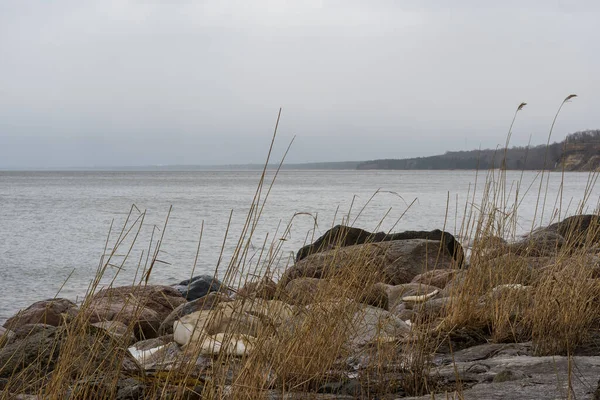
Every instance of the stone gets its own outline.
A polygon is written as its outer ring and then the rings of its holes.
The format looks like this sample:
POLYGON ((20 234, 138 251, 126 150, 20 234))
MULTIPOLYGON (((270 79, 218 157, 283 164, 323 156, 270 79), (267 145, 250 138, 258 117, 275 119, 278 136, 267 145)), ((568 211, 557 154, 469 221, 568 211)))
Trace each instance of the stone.
POLYGON ((85 377, 78 380, 73 384, 66 397, 69 399, 104 399, 127 400, 135 400, 145 398, 146 386, 143 381, 134 378, 122 376, 115 379, 116 380, 108 379, 100 374, 97 374, 85 377))
POLYGON ((453 279, 448 282, 442 289, 438 295, 440 297, 446 297, 453 296, 459 294, 463 287, 465 283, 468 270, 460 270, 453 278, 453 279))
POLYGON ((600 215, 589 215, 577 215, 566 218, 564 220, 554 224, 549 225, 545 230, 557 232, 560 235, 565 238, 568 243, 572 243, 578 246, 583 246, 587 243, 592 244, 600 243, 600 215))
POLYGON ((359 305, 358 309, 354 314, 349 329, 349 337, 348 342, 352 348, 357 348, 380 341, 399 340, 407 336, 410 332, 410 327, 406 323, 396 316, 382 309, 375 307, 363 305, 359 305))
POLYGON ((508 357, 529 356, 533 356, 533 348, 531 342, 526 342, 522 343, 509 343, 505 344, 497 343, 489 343, 470 346, 464 349, 456 351, 451 354, 442 355, 437 357, 436 364, 445 365, 450 365, 454 363, 467 363, 477 361, 486 360, 495 357, 508 357))
POLYGON ((347 275, 371 284, 379 282, 395 285, 409 282, 417 275, 432 269, 445 268, 451 268, 455 263, 453 257, 441 246, 439 241, 420 239, 413 239, 409 240, 400 240, 351 246, 313 254, 302 259, 289 269, 285 271, 281 279, 281 284, 283 285, 294 279, 301 277, 324 278, 347 275))
POLYGON ((257 337, 262 333, 273 333, 276 328, 292 317, 294 312, 291 306, 280 301, 256 299, 252 301, 246 301, 242 299, 231 302, 219 303, 214 309, 195 312, 185 316, 174 322, 174 340, 181 345, 186 345, 192 342, 202 342, 206 336, 215 335, 219 333, 238 334, 257 337))
POLYGON ((408 231, 399 233, 387 234, 383 232, 373 233, 358 228, 338 225, 328 231, 313 243, 305 246, 299 250, 296 256, 296 261, 300 261, 312 254, 331 250, 337 247, 341 247, 352 246, 367 243, 375 243, 400 240, 421 239, 441 241, 448 253, 454 257, 460 267, 464 258, 462 246, 458 242, 450 233, 438 230, 428 231, 408 231))
POLYGON ((72 318, 77 315, 78 309, 76 304, 67 299, 61 298, 55 298, 36 302, 24 310, 19 311, 17 314, 10 318, 4 323, 4 327, 13 331, 23 325, 30 324, 44 324, 54 326, 58 326, 63 324, 66 318, 72 318))
MULTIPOLYGON (((546 357, 518 356, 508 356, 495 354, 488 358, 477 361, 458 361, 441 367, 433 368, 431 374, 441 379, 456 379, 457 374, 461 381, 469 380, 474 383, 460 390, 460 398, 467 400, 485 400, 520 399, 526 400, 570 398, 584 399, 593 398, 597 380, 600 373, 600 357, 578 357, 550 356, 546 357), (480 372, 473 373, 473 365, 480 372)), ((459 398, 457 393, 436 393, 413 397, 405 397, 404 400, 429 400, 433 398, 459 398)))
POLYGON ((520 256, 541 257, 556 256, 560 249, 564 246, 566 242, 563 236, 556 232, 548 230, 541 230, 533 232, 523 239, 515 243, 508 245, 508 252, 512 254, 520 256))
POLYGON ((388 311, 389 305, 389 299, 387 291, 385 286, 380 284, 369 285, 366 289, 359 289, 355 300, 360 303, 380 308, 388 311))
POLYGON ((197 311, 208 310, 212 310, 218 303, 232 301, 232 300, 227 294, 220 292, 211 292, 205 296, 195 300, 181 304, 176 308, 164 319, 159 328, 158 333, 160 336, 173 333, 173 323, 184 316, 197 311))
POLYGON ((392 308, 390 308, 389 312, 397 317, 403 321, 414 321, 416 318, 416 312, 412 309, 408 309, 404 303, 400 303, 398 304, 392 308))
POLYGON ((42 376, 52 371, 58 358, 61 344, 60 337, 57 333, 57 327, 46 325, 47 329, 41 330, 5 346, 0 351, 0 378, 9 378, 20 373, 25 369, 29 369, 32 374, 38 374, 42 376))
POLYGON ((343 292, 342 288, 332 283, 327 280, 307 277, 301 277, 289 281, 285 287, 285 295, 284 300, 290 304, 302 306, 314 303, 328 297, 336 297, 343 292))
POLYGON ((265 276, 261 280, 248 282, 240 289, 237 291, 236 298, 259 298, 267 300, 273 300, 278 298, 278 285, 270 278, 265 276))
POLYGON ((452 297, 444 297, 442 298, 432 299, 412 308, 417 313, 420 320, 432 320, 444 316, 447 310, 450 306, 452 302, 452 297))
POLYGON ((160 326, 164 319, 178 306, 186 302, 183 296, 175 289, 169 286, 153 285, 146 286, 128 286, 104 289, 95 294, 81 311, 86 313, 86 317, 90 323, 115 320, 123 323, 129 327, 133 327, 133 331, 137 339, 146 339, 156 337, 160 326))
POLYGON ((201 298, 212 292, 222 292, 228 294, 230 291, 228 287, 223 284, 220 280, 211 275, 199 275, 172 286, 177 289, 186 300, 191 301, 201 298))
POLYGON ((281 298, 289 304, 298 305, 306 305, 322 301, 328 301, 334 299, 349 298, 357 302, 385 309, 388 309, 389 302, 387 293, 384 285, 376 284, 365 287, 360 287, 351 286, 345 288, 326 279, 310 278, 298 278, 292 280, 286 285, 281 298))
POLYGON ((526 378, 527 376, 524 372, 520 371, 513 371, 509 369, 504 369, 496 374, 493 379, 494 384, 495 383, 499 383, 518 380, 521 379, 526 378))
POLYGON ((437 270, 428 271, 418 275, 414 277, 411 283, 419 283, 436 287, 442 289, 455 277, 460 270, 452 269, 435 269, 437 270))
POLYGON ((198 343, 199 352, 203 355, 218 355, 223 353, 232 356, 241 357, 250 353, 253 349, 256 338, 248 335, 236 333, 231 334, 227 333, 216 333, 218 334, 206 336, 202 341, 198 343))
POLYGON ((11 342, 17 341, 46 330, 53 330, 54 326, 45 324, 25 324, 16 329, 13 333, 11 340, 11 342))
POLYGON ((111 336, 116 339, 123 341, 125 345, 135 342, 135 337, 133 333, 124 323, 117 321, 102 321, 91 324, 93 326, 104 330, 111 336))
POLYGON ((525 303, 533 303, 533 289, 531 286, 527 286, 520 284, 503 284, 495 287, 485 296, 481 299, 483 303, 484 302, 498 302, 503 303, 507 301, 511 298, 514 299, 525 300, 525 303))
POLYGON ((160 337, 137 342, 128 348, 128 351, 145 370, 168 370, 179 362, 182 352, 178 344, 173 341, 173 335, 167 335, 160 337))
POLYGON ((418 283, 404 283, 406 284, 394 285, 380 285, 384 287, 388 296, 389 308, 391 309, 402 303, 402 298, 409 296, 422 295, 426 295, 431 293, 438 289, 439 292, 439 288, 432 286, 424 284, 418 283))
POLYGON ((3 327, 0 327, 0 348, 1 348, 6 344, 10 342, 14 336, 14 332, 3 327))

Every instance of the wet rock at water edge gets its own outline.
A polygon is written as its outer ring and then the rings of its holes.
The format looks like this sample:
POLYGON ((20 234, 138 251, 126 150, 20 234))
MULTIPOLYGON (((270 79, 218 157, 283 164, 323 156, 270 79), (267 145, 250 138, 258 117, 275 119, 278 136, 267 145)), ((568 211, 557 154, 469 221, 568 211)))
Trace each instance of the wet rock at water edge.
POLYGON ((195 300, 205 296, 211 292, 221 292, 229 294, 230 290, 218 279, 211 275, 199 275, 172 286, 178 290, 185 299, 189 301, 195 300))

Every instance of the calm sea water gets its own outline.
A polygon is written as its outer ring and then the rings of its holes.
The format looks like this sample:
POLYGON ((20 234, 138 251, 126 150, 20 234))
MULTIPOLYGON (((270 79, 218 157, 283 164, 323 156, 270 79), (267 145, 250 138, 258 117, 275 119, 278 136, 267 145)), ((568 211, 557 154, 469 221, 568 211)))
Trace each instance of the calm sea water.
MULTIPOLYGON (((144 222, 137 241, 116 280, 116 284, 129 284, 134 281, 138 264, 144 264, 154 231, 152 253, 172 206, 158 259, 165 262, 155 265, 150 279, 151 283, 172 284, 191 277, 202 225, 202 236, 195 274, 214 272, 225 240, 221 273, 230 258, 245 221, 261 173, 254 171, 195 171, 191 172, 0 172, 0 322, 35 301, 55 296, 60 291, 61 296, 77 300, 85 293, 102 256, 111 224, 113 228, 108 241, 110 251, 133 205, 132 220, 145 210, 144 222), (228 238, 224 235, 231 217, 228 238)), ((455 233, 459 232, 465 206, 470 204, 476 178, 475 171, 284 171, 277 177, 252 241, 247 259, 258 260, 263 243, 281 243, 281 266, 313 234, 317 237, 348 214, 355 226, 370 230, 387 230, 395 226, 394 231, 443 229, 455 233), (291 220, 289 234, 283 233, 291 220), (319 225, 315 230, 313 215, 319 225)), ((538 172, 516 173, 508 173, 508 186, 515 197, 516 181, 521 181, 518 231, 525 232, 531 229, 540 179, 538 172)), ((564 180, 562 213, 572 214, 584 197, 589 178, 588 173, 567 173, 564 180)), ((555 202, 561 183, 561 174, 550 173, 545 215, 546 221, 557 206, 555 202)), ((113 259, 113 264, 121 265, 132 241, 127 238, 113 259)), ((599 190, 595 185, 589 195, 587 211, 593 211, 598 206, 599 190)), ((479 173, 476 203, 480 200, 485 176, 479 173)), ((108 283, 118 269, 110 267, 102 283, 108 283)))

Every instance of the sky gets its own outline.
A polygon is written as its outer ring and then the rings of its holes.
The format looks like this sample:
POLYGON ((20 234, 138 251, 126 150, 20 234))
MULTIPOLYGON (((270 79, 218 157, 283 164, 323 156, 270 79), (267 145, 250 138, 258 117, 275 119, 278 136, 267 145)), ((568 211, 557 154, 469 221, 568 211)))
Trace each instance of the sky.
POLYGON ((265 160, 279 108, 283 108, 273 160, 279 160, 291 140, 296 137, 286 160, 291 163, 415 157, 466 149, 493 148, 504 142, 515 110, 521 102, 529 103, 514 122, 513 145, 545 144, 555 112, 568 94, 578 94, 560 113, 551 140, 561 141, 568 132, 600 128, 600 5, 598 1, 367 0, 298 0, 186 0, 53 0, 0 0, 0 168, 51 168, 190 164, 203 165, 261 163, 265 160))

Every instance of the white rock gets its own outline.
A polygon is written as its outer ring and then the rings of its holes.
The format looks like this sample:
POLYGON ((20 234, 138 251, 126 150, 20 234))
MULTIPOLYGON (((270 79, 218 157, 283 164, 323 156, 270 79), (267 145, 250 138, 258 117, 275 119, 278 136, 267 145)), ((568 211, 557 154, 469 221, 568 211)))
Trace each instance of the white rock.
POLYGON ((407 296, 402 298, 403 301, 408 302, 419 303, 424 302, 431 298, 435 296, 440 292, 437 289, 432 292, 428 294, 424 295, 407 296))
POLYGON ((237 356, 243 356, 247 354, 252 350, 255 338, 242 334, 232 334, 218 333, 218 334, 206 337, 200 344, 200 353, 204 355, 217 355, 224 352, 228 355, 237 356))

